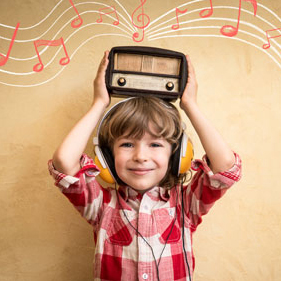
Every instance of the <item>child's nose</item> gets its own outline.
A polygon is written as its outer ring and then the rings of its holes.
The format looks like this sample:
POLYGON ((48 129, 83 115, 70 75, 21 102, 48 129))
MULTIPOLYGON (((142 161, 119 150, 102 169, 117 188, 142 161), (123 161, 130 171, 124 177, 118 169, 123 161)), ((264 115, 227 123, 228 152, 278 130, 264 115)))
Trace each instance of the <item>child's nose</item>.
POLYGON ((146 146, 139 145, 135 147, 134 153, 133 160, 139 162, 143 162, 147 161, 148 157, 148 152, 146 148, 144 147, 146 146))

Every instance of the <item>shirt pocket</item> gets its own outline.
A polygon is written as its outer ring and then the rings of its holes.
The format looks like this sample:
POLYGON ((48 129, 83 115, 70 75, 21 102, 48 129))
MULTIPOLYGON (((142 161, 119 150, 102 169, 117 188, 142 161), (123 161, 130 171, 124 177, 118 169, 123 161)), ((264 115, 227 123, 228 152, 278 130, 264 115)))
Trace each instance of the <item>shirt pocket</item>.
POLYGON ((180 239, 181 237, 181 233, 179 223, 180 215, 178 211, 176 218, 175 215, 176 208, 174 207, 172 208, 166 208, 155 210, 153 211, 153 215, 156 222, 156 225, 159 236, 159 239, 162 244, 166 244, 166 243, 170 244, 177 243, 180 239))
POLYGON ((121 217, 119 216, 115 216, 111 221, 107 232, 108 236, 108 241, 112 244, 122 246, 127 246, 131 244, 132 240, 132 236, 130 232, 128 227, 130 227, 131 226, 126 226, 121 217))

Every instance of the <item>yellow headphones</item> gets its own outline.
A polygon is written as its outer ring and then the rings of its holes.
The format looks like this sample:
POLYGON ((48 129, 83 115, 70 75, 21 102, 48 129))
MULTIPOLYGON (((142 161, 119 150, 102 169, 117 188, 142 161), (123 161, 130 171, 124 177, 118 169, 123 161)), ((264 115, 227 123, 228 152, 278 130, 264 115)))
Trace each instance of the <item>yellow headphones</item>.
MULTIPOLYGON (((120 180, 117 174, 115 169, 114 158, 112 153, 108 147, 99 147, 99 135, 101 126, 103 122, 108 115, 117 105, 135 97, 131 97, 121 101, 117 103, 105 114, 100 122, 99 126, 97 130, 97 134, 95 138, 94 136, 93 142, 95 146, 95 163, 100 170, 99 176, 106 182, 112 184, 116 182, 120 183, 120 180)), ((184 131, 181 136, 179 141, 179 145, 176 151, 172 154, 171 159, 171 173, 176 176, 186 173, 191 167, 191 162, 194 156, 193 147, 192 143, 184 131)), ((183 128, 185 129, 185 124, 183 124, 183 128)))

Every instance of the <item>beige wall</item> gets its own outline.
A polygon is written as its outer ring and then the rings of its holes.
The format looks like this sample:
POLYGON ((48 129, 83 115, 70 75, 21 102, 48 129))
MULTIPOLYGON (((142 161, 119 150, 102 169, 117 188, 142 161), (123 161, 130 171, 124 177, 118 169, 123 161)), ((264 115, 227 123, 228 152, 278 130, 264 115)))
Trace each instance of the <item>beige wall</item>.
MULTIPOLYGON (((132 31, 126 27, 132 24, 129 17, 115 0, 100 2, 114 5, 119 13, 120 25, 112 26, 112 19, 104 16, 104 23, 95 24, 101 4, 80 4, 83 0, 73 0, 83 19, 80 29, 71 27, 71 19, 75 17, 75 11, 67 0, 24 0, 0 0, 0 52, 5 55, 11 43, 3 38, 12 38, 15 25, 20 24, 9 59, 5 65, 0 66, 0 109, 1 127, 0 142, 1 177, 0 252, 0 280, 7 281, 67 281, 82 281, 91 280, 92 273, 93 243, 91 228, 56 189, 47 171, 47 161, 64 136, 89 107, 92 99, 92 81, 103 51, 117 45, 138 45, 162 47, 190 54, 196 69, 199 86, 199 102, 202 109, 216 126, 235 151, 239 152, 243 160, 243 178, 213 209, 204 219, 194 237, 194 247, 196 258, 195 281, 217 280, 279 281, 281 273, 281 210, 280 206, 281 188, 279 181, 280 171, 280 161, 281 117, 280 113, 281 61, 280 37, 266 50, 262 48, 266 38, 265 30, 281 27, 281 21, 275 14, 281 16, 281 4, 277 1, 263 0, 258 1, 257 16, 253 16, 253 7, 250 2, 242 1, 240 29, 237 35, 232 38, 220 35, 220 27, 226 24, 234 24, 239 11, 229 7, 238 7, 239 1, 213 1, 214 13, 210 18, 200 20, 199 13, 201 9, 208 6, 209 1, 186 1, 192 4, 181 7, 191 13, 180 18, 180 29, 171 33, 171 26, 175 21, 164 22, 174 17, 174 10, 156 22, 152 22, 170 10, 186 2, 180 1, 146 0, 143 11, 149 16, 151 24, 148 29, 162 22, 162 25, 154 30, 159 38, 161 31, 170 31, 162 36, 172 35, 176 37, 151 39, 146 29, 144 40, 138 44, 132 40, 132 31), (33 43, 36 39, 55 39, 64 38, 71 63, 63 67, 58 63, 64 52, 56 47, 51 47, 41 56, 46 68, 39 73, 33 72, 33 66, 38 63, 33 43), (219 8, 226 2, 229 8, 219 8), (181 22, 195 20, 188 23, 181 22)), ((130 16, 139 5, 140 1, 119 0, 130 16)), ((194 132, 190 127, 190 135, 194 138, 196 157, 202 157, 203 151, 194 132)), ((87 152, 93 152, 90 143, 87 152)))

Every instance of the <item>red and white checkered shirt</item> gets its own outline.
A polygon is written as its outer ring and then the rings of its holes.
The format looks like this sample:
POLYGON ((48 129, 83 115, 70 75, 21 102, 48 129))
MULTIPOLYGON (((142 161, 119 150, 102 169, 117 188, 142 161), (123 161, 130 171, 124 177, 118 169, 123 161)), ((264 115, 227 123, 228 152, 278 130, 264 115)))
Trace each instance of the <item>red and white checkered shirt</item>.
POLYGON ((189 185, 183 187, 183 194, 180 185, 168 190, 161 187, 155 187, 144 194, 140 195, 130 187, 122 186, 117 191, 113 188, 103 188, 95 179, 99 172, 92 159, 83 154, 81 161, 81 169, 74 177, 63 174, 55 170, 51 160, 49 162, 49 170, 59 188, 81 214, 92 226, 94 230, 95 251, 94 268, 94 280, 126 281, 143 280, 156 281, 189 280, 189 269, 191 281, 194 268, 194 257, 192 249, 192 235, 202 220, 202 215, 206 214, 217 200, 221 197, 232 184, 241 178, 241 159, 235 154, 236 158, 235 165, 226 172, 213 174, 206 163, 205 159, 193 161, 192 168, 197 171, 189 185), (182 213, 184 209, 184 239, 182 239, 182 213), (184 203, 184 207, 182 210, 182 198, 184 203))

